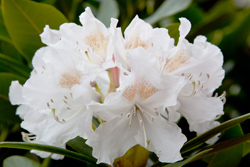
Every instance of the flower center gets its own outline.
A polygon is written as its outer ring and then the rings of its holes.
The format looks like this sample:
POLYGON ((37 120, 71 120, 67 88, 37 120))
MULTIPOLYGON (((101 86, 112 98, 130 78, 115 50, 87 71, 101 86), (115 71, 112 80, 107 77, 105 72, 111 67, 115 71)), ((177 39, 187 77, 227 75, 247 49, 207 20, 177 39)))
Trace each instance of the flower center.
POLYGON ((126 49, 132 49, 136 48, 140 46, 144 48, 145 49, 147 49, 148 46, 144 43, 142 41, 139 37, 135 37, 137 38, 132 38, 128 43, 126 47, 126 49))
POLYGON ((166 65, 165 63, 164 70, 165 70, 170 73, 178 69, 184 65, 188 63, 189 58, 188 57, 184 55, 184 51, 179 51, 176 55, 169 59, 168 58, 166 65))
POLYGON ((148 82, 143 78, 137 78, 135 81, 135 83, 127 87, 123 93, 123 96, 130 101, 134 100, 135 96, 137 95, 143 100, 147 99, 148 98, 158 91, 160 90, 154 87, 148 82))
POLYGON ((92 49, 92 51, 101 56, 104 58, 107 52, 108 39, 106 38, 105 37, 100 31, 97 31, 93 32, 86 38, 85 43, 91 47, 92 49))
POLYGON ((59 84, 58 85, 63 88, 71 89, 74 85, 79 84, 80 84, 80 80, 83 74, 82 74, 75 69, 69 69, 68 71, 62 74, 61 75, 59 82, 59 84))
MULTIPOLYGON (((145 126, 145 121, 153 122, 155 117, 159 116, 159 114, 156 108, 155 109, 145 108, 147 110, 145 110, 138 104, 134 104, 131 111, 127 114, 127 118, 129 119, 129 127, 133 126, 132 125, 132 117, 136 115, 139 122, 141 128, 142 128, 144 139, 145 147, 147 148, 150 142, 147 138, 147 136, 145 126)), ((123 115, 122 112, 121 115, 123 115)))

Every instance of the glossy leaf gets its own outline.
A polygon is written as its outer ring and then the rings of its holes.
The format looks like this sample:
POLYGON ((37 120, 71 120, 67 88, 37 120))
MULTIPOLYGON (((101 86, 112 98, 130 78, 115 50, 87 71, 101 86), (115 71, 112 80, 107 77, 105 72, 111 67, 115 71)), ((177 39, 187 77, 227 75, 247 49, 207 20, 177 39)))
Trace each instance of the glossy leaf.
POLYGON ((174 38, 175 42, 175 46, 178 42, 179 38, 179 30, 178 29, 180 25, 180 23, 174 23, 165 27, 167 28, 165 29, 168 29, 168 32, 171 38, 174 38))
POLYGON ((250 153, 250 140, 246 141, 244 144, 244 148, 242 156, 243 157, 250 153))
MULTIPOLYGON (((239 164, 241 160, 243 152, 244 146, 243 142, 242 144, 240 144, 219 152, 210 157, 210 159, 208 163, 210 167, 224 166, 231 167, 237 167, 239 164)), ((242 130, 240 125, 237 125, 224 132, 220 139, 220 141, 224 142, 225 141, 229 139, 239 137, 243 135, 244 134, 242 130)))
POLYGON ((191 2, 191 0, 166 0, 168 1, 164 1, 163 3, 152 15, 145 19, 145 21, 151 24, 153 24, 162 19, 168 17, 186 9, 190 4, 191 2))
POLYGON ((96 160, 92 155, 92 148, 86 144, 85 143, 86 140, 80 137, 77 137, 73 139, 68 141, 67 144, 69 146, 76 151, 86 156, 87 156, 94 161, 96 161, 96 160))
POLYGON ((12 58, 2 54, 0 54, 0 71, 3 72, 9 72, 17 74, 20 76, 25 77, 23 78, 27 78, 31 75, 30 74, 31 69, 27 67, 20 63, 20 61, 18 61, 12 58))
POLYGON ((191 150, 198 145, 199 145, 204 142, 218 134, 240 123, 250 118, 250 113, 243 115, 233 119, 229 120, 214 128, 206 132, 201 135, 194 138, 185 143, 181 151, 183 153, 187 152, 191 150))
POLYGON ((30 150, 36 150, 49 152, 59 154, 75 159, 91 164, 96 164, 96 162, 86 156, 82 154, 78 153, 68 150, 52 146, 37 144, 32 143, 18 142, 0 142, 0 147, 11 148, 23 149, 30 150))
POLYGON ((0 122, 8 122, 6 123, 12 124, 21 123, 21 119, 16 114, 16 106, 11 105, 10 102, 1 98, 0 99, 0 122))
POLYGON ((16 110, 16 106, 12 106, 9 101, 8 95, 9 87, 11 83, 12 80, 17 80, 21 83, 24 83, 26 79, 17 75, 10 73, 0 73, 0 81, 1 85, 0 90, 0 121, 3 121, 13 123, 20 123, 20 118, 15 114, 16 110))
POLYGON ((30 62, 36 50, 43 46, 39 36, 42 33, 45 26, 47 23, 51 28, 56 29, 63 23, 68 21, 57 9, 50 5, 26 0, 2 0, 2 6, 4 22, 8 32, 15 46, 24 57, 30 62))
POLYGON ((115 160, 113 164, 114 167, 142 167, 146 166, 149 156, 149 151, 147 150, 143 147, 139 145, 135 145, 126 152, 123 156, 116 159, 115 160))
POLYGON ((8 97, 9 87, 11 83, 11 81, 15 80, 19 80, 21 82, 19 83, 24 83, 26 79, 17 75, 10 73, 0 73, 0 81, 1 85, 0 90, 0 99, 3 99, 8 101, 8 97))
POLYGON ((18 167, 16 166, 21 167, 42 167, 42 165, 37 162, 25 157, 21 156, 13 156, 6 158, 3 163, 3 167, 18 167))
POLYGON ((104 23, 108 28, 110 24, 110 18, 118 18, 119 14, 119 10, 118 5, 116 1, 117 0, 101 0, 103 1, 99 1, 101 2, 100 7, 98 11, 97 18, 98 19, 104 23))
POLYGON ((250 134, 248 134, 235 138, 222 142, 216 144, 209 147, 207 148, 209 149, 211 148, 214 149, 201 156, 195 159, 196 160, 201 159, 208 156, 215 154, 228 149, 243 143, 249 141, 250 139, 250 134))
POLYGON ((3 18, 2 15, 2 10, 0 6, 0 39, 7 42, 11 43, 11 39, 7 30, 4 24, 3 18))
POLYGON ((178 162, 166 165, 163 167, 180 167, 184 166, 184 165, 189 163, 193 161, 193 160, 198 158, 205 154, 210 152, 212 149, 211 147, 211 149, 207 149, 194 155, 190 157, 185 160, 178 162))
POLYGON ((0 53, 9 57, 13 59, 22 63, 23 64, 25 63, 25 59, 24 61, 23 57, 15 47, 15 46, 7 42, 1 41, 0 46, 0 53))

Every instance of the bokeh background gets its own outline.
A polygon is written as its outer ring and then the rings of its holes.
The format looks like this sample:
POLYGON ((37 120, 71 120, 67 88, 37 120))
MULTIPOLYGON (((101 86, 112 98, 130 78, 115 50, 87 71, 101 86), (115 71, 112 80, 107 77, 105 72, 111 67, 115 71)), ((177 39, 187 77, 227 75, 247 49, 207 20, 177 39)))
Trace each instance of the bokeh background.
MULTIPOLYGON (((192 24, 191 30, 187 37, 190 42, 198 35, 203 35, 207 37, 208 41, 218 46, 221 50, 224 56, 224 60, 225 78, 221 86, 217 91, 220 95, 224 90, 227 93, 226 98, 227 100, 224 109, 225 114, 219 119, 222 122, 244 114, 249 113, 250 97, 249 99, 250 89, 250 52, 250 0, 183 0, 187 5, 180 12, 171 14, 167 17, 155 19, 152 17, 157 17, 157 10, 164 11, 164 6, 165 0, 72 0, 35 0, 36 2, 49 4, 55 7, 65 15, 69 22, 74 22, 79 24, 79 15, 84 11, 85 7, 90 6, 95 16, 104 22, 106 26, 109 26, 109 17, 115 17, 119 19, 118 25, 124 31, 135 15, 150 22, 153 27, 165 27, 170 29, 170 35, 177 36, 176 31, 172 30, 179 27, 179 17, 186 17, 192 24)), ((12 78, 18 79, 22 84, 29 76, 28 74, 32 69, 31 65, 13 45, 0 34, 0 127, 0 141, 22 141, 21 130, 20 125, 21 119, 15 115, 16 106, 11 106, 8 100, 8 88, 12 78), (19 62, 17 66, 23 69, 23 71, 18 71, 7 63, 3 55, 11 57, 19 62), (14 76, 5 75, 12 73, 14 76)), ((59 161, 48 160, 44 161, 27 151, 15 149, 8 149, 0 148, 0 167, 4 159, 12 155, 24 155, 37 161, 46 163, 50 162, 50 166, 68 166, 73 163, 77 165, 85 166, 86 164, 67 158, 63 160, 59 161)), ((239 129, 246 133, 250 133, 250 121, 248 120, 228 132, 221 140, 225 140, 229 136, 233 137, 239 135, 239 129)), ((237 159, 234 163, 227 164, 230 166, 245 166, 246 163, 250 165, 250 154, 241 159, 237 159)), ((188 126, 183 118, 179 124, 184 130, 184 132, 190 139, 196 135, 188 131, 188 126)), ((203 161, 194 162, 186 166, 207 166, 208 159, 203 161)), ((0 33, 6 31, 2 14, 0 16, 0 33)), ((237 151, 232 151, 229 156, 236 156, 237 151)), ((166 7, 165 13, 170 12, 170 8, 166 7)))

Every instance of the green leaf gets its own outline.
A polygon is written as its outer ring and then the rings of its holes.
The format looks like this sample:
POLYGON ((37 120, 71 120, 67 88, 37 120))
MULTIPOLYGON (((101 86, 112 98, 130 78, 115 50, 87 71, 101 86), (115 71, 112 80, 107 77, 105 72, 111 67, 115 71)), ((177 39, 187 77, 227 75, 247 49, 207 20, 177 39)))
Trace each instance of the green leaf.
POLYGON ((56 29, 63 23, 68 21, 67 20, 64 15, 60 13, 57 9, 50 5, 26 0, 2 0, 3 14, 5 25, 10 36, 15 46, 18 50, 28 61, 30 63, 33 56, 36 50, 43 46, 39 36, 42 33, 45 26, 47 23, 51 28, 56 29))
POLYGON ((32 143, 16 142, 0 142, 0 147, 11 148, 21 149, 32 150, 37 150, 42 151, 49 152, 62 155, 75 159, 91 164, 96 165, 96 161, 94 161, 88 157, 79 153, 74 152, 69 150, 64 149, 52 146, 37 144, 32 143))
POLYGON ((92 148, 89 146, 85 144, 85 142, 86 140, 80 137, 77 137, 73 139, 68 141, 67 144, 69 146, 76 151, 86 156, 87 156, 94 161, 96 161, 96 160, 92 155, 92 148))
POLYGON ((178 42, 179 38, 179 30, 178 29, 180 25, 180 23, 174 23, 165 27, 167 28, 165 29, 168 29, 168 32, 171 38, 174 38, 175 42, 175 46, 178 42))
POLYGON ((6 27, 5 27, 2 15, 2 8, 0 5, 0 39, 7 42, 11 43, 12 42, 8 32, 7 31, 6 27))
POLYGON ((25 157, 21 156, 13 156, 6 158, 3 163, 3 167, 42 167, 42 165, 41 165, 37 162, 25 157))
POLYGON ((164 1, 162 5, 156 10, 154 14, 145 19, 145 21, 151 24, 153 24, 162 19, 168 17, 186 9, 190 4, 193 1, 189 0, 166 0, 168 1, 164 1))
POLYGON ((242 156, 244 157, 245 156, 250 153, 250 139, 248 142, 247 140, 244 144, 244 148, 242 156))
POLYGON ((25 78, 28 78, 30 75, 30 71, 32 70, 21 63, 21 62, 16 60, 12 58, 7 56, 0 53, 0 71, 3 72, 9 72, 17 74, 20 76, 20 75, 25 78))
POLYGON ((185 160, 178 162, 166 165, 163 167, 180 167, 184 166, 184 165, 189 163, 193 161, 193 160, 198 158, 205 154, 209 153, 212 149, 211 147, 211 149, 207 149, 194 155, 190 157, 185 160))
POLYGON ((207 148, 210 149, 212 148, 213 149, 209 152, 208 152, 197 158, 195 160, 201 159, 208 156, 218 153, 222 151, 226 150, 243 143, 246 142, 248 142, 250 139, 250 134, 247 134, 236 138, 230 139, 226 141, 218 143, 207 148))
MULTIPOLYGON (((218 149, 219 152, 210 157, 210 160, 208 161, 209 167, 225 166, 230 167, 237 167, 239 164, 241 160, 243 152, 243 148, 244 144, 243 143, 235 146, 232 146, 232 148, 229 148, 223 151, 219 151, 218 149)), ((224 132, 220 139, 220 141, 226 141, 226 140, 242 136, 244 134, 242 130, 240 125, 237 125, 224 132)), ((235 143, 231 143, 229 144, 233 144, 235 143)))
POLYGON ((1 41, 0 46, 0 53, 1 53, 11 58, 16 60, 17 61, 21 62, 23 64, 25 60, 24 61, 23 57, 15 47, 15 46, 7 42, 1 41))
POLYGON ((101 0, 103 1, 99 1, 101 2, 100 7, 98 11, 97 18, 98 19, 104 23, 107 27, 110 25, 110 18, 117 18, 119 15, 119 8, 117 2, 114 0, 101 0))
POLYGON ((146 166, 149 156, 149 151, 143 147, 139 145, 134 145, 136 146, 131 147, 122 157, 116 158, 113 164, 113 166, 118 167, 118 166, 131 167, 141 167, 146 166))
POLYGON ((8 101, 9 100, 8 97, 9 87, 11 83, 11 81, 16 80, 17 80, 21 83, 23 83, 27 80, 26 79, 17 75, 10 73, 0 73, 0 81, 1 85, 0 90, 0 99, 3 99, 8 101))
POLYGON ((6 122, 12 124, 21 123, 21 119, 16 114, 16 106, 11 105, 10 102, 0 98, 0 122, 6 122))
POLYGON ((183 153, 190 151, 198 145, 199 145, 211 138, 220 133, 242 122, 250 118, 250 113, 243 115, 239 117, 229 120, 210 130, 206 132, 201 135, 194 138, 185 143, 181 151, 183 153))
POLYGON ((21 83, 24 83, 26 79, 17 75, 10 73, 0 73, 0 81, 1 85, 0 90, 0 121, 4 121, 14 123, 20 123, 20 118, 15 114, 16 110, 16 107, 11 105, 9 101, 8 95, 9 89, 9 87, 11 83, 11 81, 16 80, 17 80, 21 83))

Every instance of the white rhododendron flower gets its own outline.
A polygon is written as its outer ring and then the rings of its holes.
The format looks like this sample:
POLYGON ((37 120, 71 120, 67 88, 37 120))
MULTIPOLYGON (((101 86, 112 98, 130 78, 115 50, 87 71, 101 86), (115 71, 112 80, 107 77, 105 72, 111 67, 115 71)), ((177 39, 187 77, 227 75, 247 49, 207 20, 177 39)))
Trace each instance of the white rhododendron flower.
POLYGON ((174 123, 166 120, 160 115, 165 112, 164 105, 171 106, 176 104, 177 96, 184 83, 184 78, 173 76, 164 76, 160 75, 160 69, 155 67, 156 60, 152 55, 141 47, 140 47, 128 53, 129 60, 128 62, 131 68, 131 72, 127 75, 122 76, 120 88, 115 92, 109 94, 106 98, 98 113, 100 117, 107 121, 99 126, 96 130, 94 135, 88 143, 93 147, 93 155, 101 162, 112 164, 115 158, 123 155, 128 149, 137 144, 139 144, 147 149, 156 153, 162 162, 174 162, 182 159, 180 153, 180 149, 186 140, 186 137, 181 133, 181 129, 174 123))
MULTIPOLYGON (((47 45, 36 52, 32 61, 33 69, 30 77, 22 87, 16 80, 11 83, 9 95, 12 105, 20 105, 16 112, 23 120, 21 127, 29 132, 23 133, 23 137, 26 142, 30 142, 50 145, 65 148, 66 142, 78 136, 88 140, 85 142, 93 148, 93 156, 98 159, 97 164, 102 162, 112 165, 116 158, 123 156, 130 148, 136 145, 140 145, 146 149, 153 152, 159 157, 159 161, 171 163, 182 159, 180 150, 187 139, 176 122, 183 116, 189 124, 190 131, 194 131, 199 135, 220 124, 216 119, 223 114, 223 105, 225 101, 225 93, 220 96, 212 94, 221 84, 224 74, 222 67, 223 57, 218 47, 207 42, 205 36, 197 36, 192 44, 185 39, 192 25, 186 18, 180 18, 180 36, 177 46, 174 45, 174 39, 170 37, 166 28, 154 28, 136 16, 125 30, 123 35, 121 28, 117 27, 118 19, 111 19, 109 29, 101 22, 95 18, 88 6, 80 16, 80 22, 82 26, 71 23, 65 23, 61 25, 59 30, 51 30, 47 24, 40 36, 43 43, 47 45)), ((54 159, 61 159, 63 156, 46 152, 31 150, 36 154, 44 158, 50 156, 54 159)), ((207 142, 214 143, 218 137, 214 137, 207 142)))
MULTIPOLYGON (((190 126, 190 130, 198 133, 196 134, 201 134, 219 124, 215 120, 218 116, 223 114, 223 108, 224 94, 219 97, 211 97, 214 90, 220 86, 222 81, 224 77, 224 71, 222 68, 223 60, 223 56, 218 47, 215 46, 207 42, 205 36, 200 36, 196 37, 193 44, 189 43, 185 38, 191 27, 190 22, 184 18, 180 18, 181 24, 179 28, 180 34, 179 41, 176 47, 170 51, 170 55, 167 59, 165 66, 164 64, 163 74, 171 74, 179 76, 184 76, 187 81, 187 83, 184 87, 179 94, 178 99, 179 104, 174 109, 186 118, 190 126)), ((174 108, 170 107, 171 112, 174 108)))

